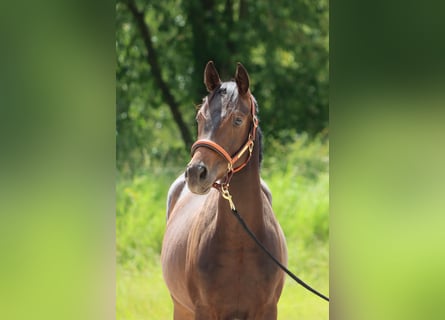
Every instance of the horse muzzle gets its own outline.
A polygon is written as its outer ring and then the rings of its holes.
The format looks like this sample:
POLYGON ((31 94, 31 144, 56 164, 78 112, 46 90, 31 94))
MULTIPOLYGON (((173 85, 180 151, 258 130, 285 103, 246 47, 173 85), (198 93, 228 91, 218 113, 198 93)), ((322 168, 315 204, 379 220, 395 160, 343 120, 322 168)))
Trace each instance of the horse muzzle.
POLYGON ((205 166, 202 162, 198 162, 200 163, 189 164, 186 169, 185 174, 185 178, 187 182, 188 187, 193 193, 198 194, 204 194, 208 193, 212 186, 213 180, 206 165, 205 166))

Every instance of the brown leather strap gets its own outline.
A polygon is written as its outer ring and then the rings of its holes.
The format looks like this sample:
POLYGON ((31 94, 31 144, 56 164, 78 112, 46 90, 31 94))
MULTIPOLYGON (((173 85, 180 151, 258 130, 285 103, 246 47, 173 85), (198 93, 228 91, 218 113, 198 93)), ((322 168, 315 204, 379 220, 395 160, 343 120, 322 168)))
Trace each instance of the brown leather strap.
POLYGON ((246 142, 235 154, 234 156, 230 156, 230 155, 225 149, 215 142, 208 139, 202 139, 195 142, 192 146, 191 151, 192 157, 196 151, 200 147, 205 147, 210 149, 216 152, 222 156, 228 163, 228 172, 225 181, 220 185, 228 185, 230 179, 233 174, 243 169, 247 164, 249 162, 252 155, 255 140, 256 136, 256 129, 258 126, 258 119, 256 115, 256 109, 253 101, 253 97, 251 95, 250 99, 251 101, 252 127, 246 142), (243 156, 246 151, 250 151, 249 152, 247 159, 239 166, 235 168, 233 167, 238 160, 243 156))

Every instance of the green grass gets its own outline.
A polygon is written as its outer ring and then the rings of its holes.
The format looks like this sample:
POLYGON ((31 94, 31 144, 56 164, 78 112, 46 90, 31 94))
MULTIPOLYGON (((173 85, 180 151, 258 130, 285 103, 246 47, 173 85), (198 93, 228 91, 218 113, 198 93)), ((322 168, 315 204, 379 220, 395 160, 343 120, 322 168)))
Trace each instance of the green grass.
POLYGON ((117 301, 116 308, 117 319, 172 319, 173 309, 169 293, 163 281, 161 268, 159 264, 156 265, 152 264, 143 271, 133 270, 118 266, 117 271, 117 301))
MULTIPOLYGON (((270 141, 270 155, 266 151, 262 174, 272 191, 274 210, 286 236, 289 255, 289 269, 318 290, 325 294, 329 295, 329 226, 328 222, 329 198, 328 144, 320 139, 308 140, 304 135, 285 146, 270 141)), ((150 169, 131 178, 118 177, 116 189, 117 197, 116 241, 117 247, 117 319, 127 320, 152 319, 172 319, 173 308, 168 291, 164 283, 159 261, 159 257, 165 225, 165 202, 169 186, 183 167, 178 167, 167 171, 150 169)), ((279 319, 328 319, 328 304, 288 278, 279 303, 279 319)))

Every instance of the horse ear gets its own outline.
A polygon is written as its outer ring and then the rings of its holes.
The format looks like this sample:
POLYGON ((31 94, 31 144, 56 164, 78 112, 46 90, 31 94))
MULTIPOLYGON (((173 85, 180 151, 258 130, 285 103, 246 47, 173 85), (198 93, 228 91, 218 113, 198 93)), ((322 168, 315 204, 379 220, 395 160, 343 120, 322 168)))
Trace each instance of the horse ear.
POLYGON ((249 76, 247 71, 242 64, 238 62, 235 76, 235 80, 237 84, 239 93, 241 95, 243 95, 247 93, 249 89, 249 76))
POLYGON ((204 75, 204 82, 206 87, 209 92, 213 91, 216 88, 221 84, 221 81, 218 73, 214 65, 213 61, 209 61, 206 66, 205 68, 204 75))

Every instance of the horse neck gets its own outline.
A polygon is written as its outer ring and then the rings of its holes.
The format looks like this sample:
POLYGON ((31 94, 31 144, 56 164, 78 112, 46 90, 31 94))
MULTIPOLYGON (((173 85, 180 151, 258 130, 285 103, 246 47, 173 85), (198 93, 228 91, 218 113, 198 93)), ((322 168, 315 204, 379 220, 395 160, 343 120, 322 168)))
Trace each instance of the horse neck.
MULTIPOLYGON (((232 196, 232 199, 237 210, 246 222, 249 227, 254 231, 259 230, 263 227, 263 220, 261 217, 263 210, 263 199, 261 187, 259 156, 259 151, 260 145, 256 140, 256 146, 249 162, 242 170, 234 174, 230 182, 229 191, 232 196)), ((228 201, 220 195, 218 207, 219 209, 217 224, 218 223, 222 230, 233 231, 237 233, 242 232, 238 221, 232 214, 228 201)))

